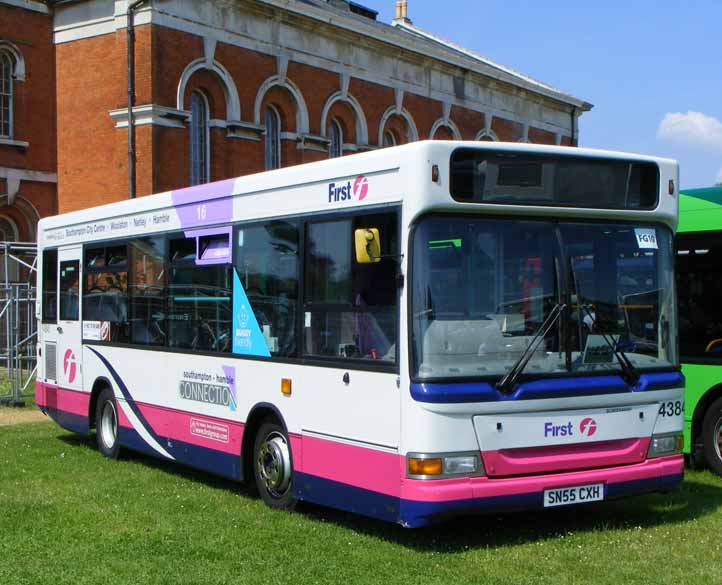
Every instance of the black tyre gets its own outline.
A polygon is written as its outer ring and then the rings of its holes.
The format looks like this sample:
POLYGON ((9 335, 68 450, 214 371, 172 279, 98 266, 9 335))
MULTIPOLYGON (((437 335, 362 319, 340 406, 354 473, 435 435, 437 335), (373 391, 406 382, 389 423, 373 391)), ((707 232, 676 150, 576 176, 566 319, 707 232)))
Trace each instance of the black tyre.
POLYGON ((704 455, 707 463, 712 470, 722 477, 722 397, 713 402, 707 410, 703 422, 702 435, 704 455))
POLYGON ((101 391, 97 403, 95 419, 96 425, 96 436, 98 448, 101 453, 108 458, 117 459, 120 453, 120 445, 118 439, 118 415, 117 404, 113 392, 109 387, 101 391))
POLYGON ((267 421, 261 425, 255 437, 253 455, 253 467, 255 484, 259 494, 266 505, 273 508, 290 510, 294 508, 296 503, 292 482, 293 468, 290 444, 287 434, 281 426, 274 421, 267 421))

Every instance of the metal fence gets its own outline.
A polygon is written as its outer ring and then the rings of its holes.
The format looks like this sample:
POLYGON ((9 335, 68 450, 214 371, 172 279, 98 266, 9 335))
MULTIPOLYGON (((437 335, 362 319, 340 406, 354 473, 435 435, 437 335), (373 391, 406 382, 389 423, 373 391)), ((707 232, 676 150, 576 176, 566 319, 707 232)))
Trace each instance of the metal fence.
POLYGON ((35 375, 37 367, 36 356, 37 325, 35 315, 36 297, 37 247, 31 243, 0 242, 0 403, 18 405, 24 404, 24 399, 32 395, 35 375))

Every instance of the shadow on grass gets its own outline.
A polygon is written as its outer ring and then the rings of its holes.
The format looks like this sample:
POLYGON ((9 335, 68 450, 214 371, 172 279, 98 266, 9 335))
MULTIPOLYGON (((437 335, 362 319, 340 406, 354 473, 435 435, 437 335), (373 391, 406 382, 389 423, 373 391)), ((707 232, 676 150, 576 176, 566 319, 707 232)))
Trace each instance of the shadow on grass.
MULTIPOLYGON (((580 532, 645 528, 690 521, 715 513, 722 508, 722 482, 712 485, 693 480, 685 480, 679 492, 639 496, 618 500, 550 510, 535 510, 503 514, 493 514, 453 518, 439 524, 419 529, 406 529, 400 526, 333 509, 301 502, 295 513, 302 515, 310 521, 327 523, 421 551, 461 552, 469 549, 521 544, 543 540, 556 539, 580 532)), ((142 454, 125 450, 123 459, 152 467, 217 489, 234 491, 245 497, 254 497, 254 491, 248 486, 195 469, 142 454)), ((57 438, 71 446, 95 449, 95 438, 72 434, 62 434, 57 438)))
MULTIPOLYGON (((217 489, 231 490, 239 493, 244 496, 252 497, 254 493, 247 485, 195 468, 184 465, 180 463, 157 458, 140 452, 123 449, 120 456, 120 460, 136 463, 157 469, 166 473, 179 476, 195 482, 202 483, 210 487, 217 489)), ((97 452, 96 437, 94 432, 89 436, 73 433, 67 434, 59 434, 57 438, 71 447, 86 448, 97 452)), ((103 457, 98 451, 98 456, 103 457)), ((66 432, 61 429, 61 433, 66 432)))
POLYGON ((722 508, 722 484, 716 486, 689 480, 684 482, 680 491, 672 493, 643 495, 624 499, 549 510, 531 510, 520 512, 459 517, 439 524, 419 529, 406 529, 398 525, 386 524, 351 514, 309 505, 303 507, 308 518, 337 524, 357 532, 370 535, 418 550, 460 552, 469 549, 521 544, 543 540, 556 539, 580 532, 644 528, 690 521, 715 513, 722 508))

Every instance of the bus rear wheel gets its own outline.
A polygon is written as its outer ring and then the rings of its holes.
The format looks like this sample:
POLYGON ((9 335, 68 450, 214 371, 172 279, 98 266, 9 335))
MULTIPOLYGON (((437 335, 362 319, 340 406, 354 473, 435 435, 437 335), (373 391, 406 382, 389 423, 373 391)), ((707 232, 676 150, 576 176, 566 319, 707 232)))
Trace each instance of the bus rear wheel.
POLYGON ((293 469, 290 445, 287 434, 281 426, 275 422, 269 421, 263 423, 259 429, 254 442, 253 460, 254 478, 257 489, 264 503, 272 508, 290 510, 295 508, 296 500, 293 493, 293 485, 292 481, 293 469))
POLYGON ((703 439, 703 448, 706 461, 710 468, 719 475, 722 476, 722 398, 719 398, 708 408, 705 414, 702 431, 703 439))
POLYGON ((106 388, 102 390, 97 402, 96 413, 96 438, 99 451, 106 457, 114 459, 118 459, 120 452, 120 445, 118 439, 118 414, 117 405, 114 394, 110 388, 106 388))

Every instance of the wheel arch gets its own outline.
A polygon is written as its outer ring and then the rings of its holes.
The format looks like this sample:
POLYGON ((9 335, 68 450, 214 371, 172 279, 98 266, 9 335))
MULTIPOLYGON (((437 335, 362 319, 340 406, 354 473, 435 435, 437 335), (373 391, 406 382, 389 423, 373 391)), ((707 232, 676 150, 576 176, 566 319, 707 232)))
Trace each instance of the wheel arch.
POLYGON ((709 388, 700 398, 696 405, 692 418, 691 437, 691 448, 693 451, 697 448, 699 438, 702 432, 702 427, 705 415, 707 410, 714 401, 722 397, 722 382, 709 388))
POLYGON ((245 423, 244 428, 241 449, 241 479, 242 481, 253 477, 251 466, 253 460, 253 456, 252 452, 254 447, 255 436, 263 422, 269 419, 277 421, 287 434, 288 429, 282 414, 275 405, 263 402, 254 405, 250 411, 245 423))
POLYGON ((97 401, 100 394, 105 388, 109 388, 112 390, 113 386, 109 380, 103 376, 99 376, 94 382, 92 387, 88 413, 88 423, 89 429, 95 428, 95 414, 97 406, 97 401))

